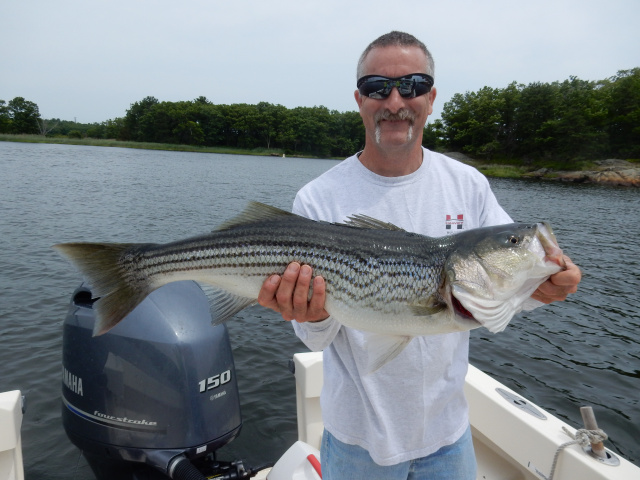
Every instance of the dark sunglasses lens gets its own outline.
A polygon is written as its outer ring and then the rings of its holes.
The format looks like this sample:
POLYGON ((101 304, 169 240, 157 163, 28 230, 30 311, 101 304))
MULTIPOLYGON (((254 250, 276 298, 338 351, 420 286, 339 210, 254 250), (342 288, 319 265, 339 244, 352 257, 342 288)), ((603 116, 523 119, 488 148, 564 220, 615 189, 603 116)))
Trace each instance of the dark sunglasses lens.
POLYGON ((393 83, 396 85, 401 96, 407 98, 411 98, 416 96, 415 88, 415 81, 407 79, 403 79, 393 83))
POLYGON ((378 76, 373 76, 364 80, 358 88, 361 94, 375 99, 384 99, 388 97, 395 86, 400 95, 405 98, 411 98, 425 94, 430 91, 432 84, 431 77, 426 75, 408 75, 408 76, 397 78, 390 78, 378 76))
POLYGON ((390 81, 383 77, 374 77, 369 79, 368 79, 361 84, 359 88, 359 92, 363 95, 376 99, 380 99, 387 98, 391 91, 392 86, 390 81))
POLYGON ((420 96, 425 94, 428 93, 431 89, 432 84, 428 81, 426 81, 422 79, 421 78, 419 82, 418 80, 415 84, 414 90, 415 96, 420 96))

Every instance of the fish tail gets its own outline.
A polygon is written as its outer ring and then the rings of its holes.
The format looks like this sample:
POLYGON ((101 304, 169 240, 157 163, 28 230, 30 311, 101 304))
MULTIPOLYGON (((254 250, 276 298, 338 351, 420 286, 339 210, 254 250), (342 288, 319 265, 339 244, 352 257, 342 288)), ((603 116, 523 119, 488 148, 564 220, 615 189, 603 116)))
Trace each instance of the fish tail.
POLYGON ((123 256, 138 245, 135 244, 99 243, 63 243, 52 247, 69 260, 83 275, 92 287, 92 296, 100 298, 93 305, 97 318, 93 332, 94 336, 105 333, 116 325, 127 315, 154 289, 149 283, 142 281, 136 281, 135 285, 130 281, 131 276, 123 266, 122 261, 123 256))

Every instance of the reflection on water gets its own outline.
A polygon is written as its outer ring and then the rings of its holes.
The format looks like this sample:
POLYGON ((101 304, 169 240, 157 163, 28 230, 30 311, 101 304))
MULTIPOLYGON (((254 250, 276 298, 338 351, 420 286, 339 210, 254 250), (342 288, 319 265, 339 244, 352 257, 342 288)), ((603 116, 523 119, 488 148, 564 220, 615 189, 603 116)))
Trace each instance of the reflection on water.
MULTIPOLYGON (((250 199, 289 209, 298 188, 337 162, 333 161, 222 155, 0 142, 0 166, 3 176, 0 198, 0 237, 5 243, 0 251, 0 332, 2 371, 0 390, 21 389, 27 398, 27 411, 22 430, 27 478, 93 479, 77 449, 66 439, 60 421, 61 327, 71 293, 81 280, 74 270, 49 248, 54 243, 80 240, 165 242, 193 234, 203 233, 242 210, 250 199)), ((562 247, 585 272, 580 291, 568 301, 522 315, 498 336, 478 329, 472 333, 471 362, 529 399, 575 426, 580 426, 579 406, 592 405, 602 427, 609 433, 613 450, 640 464, 640 404, 640 309, 637 303, 640 280, 638 265, 640 228, 637 215, 640 199, 637 190, 494 179, 492 188, 507 211, 517 220, 550 220, 562 247)), ((287 367, 291 354, 304 349, 288 325, 270 311, 252 306, 228 323, 239 377, 244 425, 240 437, 223 450, 227 458, 243 457, 250 465, 275 460, 296 438, 294 380, 287 367)))

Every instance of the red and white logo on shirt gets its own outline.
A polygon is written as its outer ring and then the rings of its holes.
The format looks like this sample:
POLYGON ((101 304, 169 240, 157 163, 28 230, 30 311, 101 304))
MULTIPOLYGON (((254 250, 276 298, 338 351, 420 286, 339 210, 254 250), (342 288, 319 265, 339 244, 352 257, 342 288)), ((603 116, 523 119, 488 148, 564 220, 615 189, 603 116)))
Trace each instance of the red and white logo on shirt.
POLYGON ((458 214, 456 215, 446 215, 445 225, 447 230, 455 229, 459 230, 463 229, 463 224, 464 220, 463 218, 463 214, 458 214))

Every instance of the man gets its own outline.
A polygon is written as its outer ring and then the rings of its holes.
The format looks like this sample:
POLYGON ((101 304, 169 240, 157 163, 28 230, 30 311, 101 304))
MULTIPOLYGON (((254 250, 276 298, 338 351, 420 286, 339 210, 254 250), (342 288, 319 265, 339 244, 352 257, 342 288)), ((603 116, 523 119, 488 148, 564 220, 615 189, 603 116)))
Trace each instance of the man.
MULTIPOLYGON (((414 338, 397 357, 373 373, 366 370, 368 333, 344 327, 324 310, 324 280, 320 277, 312 278, 311 268, 292 263, 281 277, 276 275, 266 280, 258 298, 260 304, 280 312, 285 320, 297 320, 292 324, 298 336, 313 350, 324 350, 324 383, 321 399, 325 429, 321 450, 323 479, 475 479, 476 467, 463 388, 468 362, 469 332, 414 338), (314 295, 307 300, 311 283, 314 295)), ((376 40, 363 52, 358 65, 358 87, 355 96, 366 131, 365 148, 308 184, 296 196, 293 211, 312 219, 342 222, 351 214, 364 214, 415 232, 431 236, 442 236, 453 231, 446 228, 447 214, 460 218, 464 229, 512 222, 510 218, 498 204, 485 178, 474 169, 421 147, 422 131, 436 96, 433 61, 426 47, 412 35, 393 31, 376 40)), ((562 299, 576 290, 580 279, 580 270, 566 258, 567 269, 555 275, 535 292, 534 298, 546 303, 562 299)))

